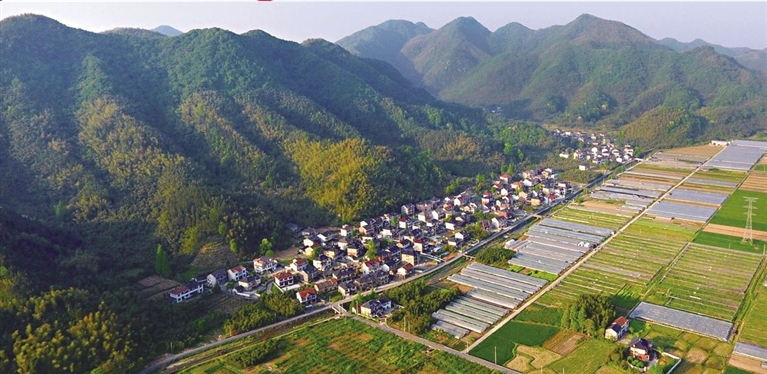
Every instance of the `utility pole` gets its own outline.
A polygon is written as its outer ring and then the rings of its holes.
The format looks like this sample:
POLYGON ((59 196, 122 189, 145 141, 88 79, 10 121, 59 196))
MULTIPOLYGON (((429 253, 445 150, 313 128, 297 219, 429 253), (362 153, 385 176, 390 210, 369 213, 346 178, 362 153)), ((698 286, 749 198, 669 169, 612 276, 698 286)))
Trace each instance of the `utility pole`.
POLYGON ((753 238, 752 217, 754 216, 753 209, 754 209, 753 204, 759 198, 753 197, 743 197, 749 204, 743 208, 747 208, 747 212, 743 214, 747 215, 745 228, 743 236, 743 241, 753 245, 753 238))

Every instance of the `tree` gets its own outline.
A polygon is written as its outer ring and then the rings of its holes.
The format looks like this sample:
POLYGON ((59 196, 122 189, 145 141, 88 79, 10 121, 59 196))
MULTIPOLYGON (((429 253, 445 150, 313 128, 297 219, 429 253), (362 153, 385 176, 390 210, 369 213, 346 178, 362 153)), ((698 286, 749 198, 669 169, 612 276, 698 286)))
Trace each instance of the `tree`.
POLYGON ((273 245, 272 244, 267 238, 263 238, 260 243, 259 248, 261 253, 265 253, 272 250, 273 245))
POLYGON ((229 242, 229 247, 231 252, 236 254, 237 252, 238 254, 238 247, 237 242, 233 239, 232 238, 229 242))
POLYGON ((366 243, 365 246, 367 250, 365 256, 369 259, 373 259, 377 257, 377 254, 378 250, 374 241, 371 240, 366 243))
POLYGON ((161 244, 159 244, 156 253, 155 270, 157 274, 167 277, 170 273, 170 268, 169 261, 167 255, 163 249, 161 244))

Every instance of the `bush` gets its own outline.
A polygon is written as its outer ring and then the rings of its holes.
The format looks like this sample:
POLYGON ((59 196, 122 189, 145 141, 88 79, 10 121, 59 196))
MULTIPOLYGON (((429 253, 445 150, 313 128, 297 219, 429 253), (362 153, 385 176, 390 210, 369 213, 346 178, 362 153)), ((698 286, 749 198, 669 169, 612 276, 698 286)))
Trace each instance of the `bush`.
POLYGON ((227 356, 226 362, 239 369, 243 369, 254 366, 265 361, 273 353, 277 351, 279 344, 279 339, 271 339, 255 345, 251 347, 227 356))

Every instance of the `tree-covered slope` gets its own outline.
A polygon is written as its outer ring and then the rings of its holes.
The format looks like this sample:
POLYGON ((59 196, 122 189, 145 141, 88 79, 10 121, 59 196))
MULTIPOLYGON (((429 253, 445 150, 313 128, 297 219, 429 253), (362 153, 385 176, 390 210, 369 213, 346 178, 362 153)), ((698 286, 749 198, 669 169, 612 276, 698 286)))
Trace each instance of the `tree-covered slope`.
MULTIPOLYGON (((663 139, 668 144, 676 144, 718 136, 748 136, 767 129, 767 115, 763 109, 767 103, 767 74, 746 68, 735 59, 718 53, 710 45, 678 52, 624 24, 583 15, 566 25, 533 30, 515 22, 490 32, 472 19, 460 18, 437 30, 414 37, 397 52, 409 58, 420 75, 412 81, 442 99, 476 107, 501 108, 506 117, 549 122, 562 126, 595 127, 602 129, 618 129, 631 123, 635 127, 651 118, 661 118, 651 112, 676 113, 681 107, 701 122, 697 137, 681 136, 668 139, 663 132, 652 132, 650 138, 626 138, 647 143, 642 146, 654 146, 651 139, 663 139)), ((349 36, 341 45, 363 56, 363 46, 376 41, 349 36)))
POLYGON ((681 42, 673 38, 658 39, 658 43, 673 49, 678 52, 686 52, 699 47, 708 46, 712 47, 717 53, 723 54, 734 58, 739 63, 745 67, 756 70, 767 70, 767 49, 759 50, 743 47, 736 47, 732 48, 710 43, 700 39, 696 39, 689 43, 681 42))
MULTIPOLYGON (((283 224, 324 225, 384 213, 407 201, 443 194, 451 179, 501 169, 520 156, 504 151, 504 139, 493 139, 493 128, 480 110, 438 101, 383 61, 357 57, 332 43, 314 39, 301 44, 280 40, 258 30, 239 35, 220 29, 195 30, 173 37, 128 28, 99 34, 70 28, 48 18, 28 14, 0 21, 0 205, 3 221, 0 255, 0 314, 4 322, 0 342, 0 371, 39 372, 84 372, 99 366, 103 372, 131 371, 150 355, 192 343, 212 326, 199 305, 169 309, 165 304, 142 303, 128 287, 140 277, 153 273, 157 245, 170 254, 171 274, 180 280, 192 257, 205 243, 221 243, 246 260, 260 254, 260 240, 268 237, 275 249, 287 248, 290 237, 283 224), (101 348, 89 351, 79 344, 96 344, 101 348), (66 352, 67 358, 53 362, 57 352, 66 352), (48 308, 53 314, 35 313, 35 308, 48 308), (158 314, 174 320, 151 319, 158 314)), ((412 34, 425 32, 423 25, 413 25, 412 34)))

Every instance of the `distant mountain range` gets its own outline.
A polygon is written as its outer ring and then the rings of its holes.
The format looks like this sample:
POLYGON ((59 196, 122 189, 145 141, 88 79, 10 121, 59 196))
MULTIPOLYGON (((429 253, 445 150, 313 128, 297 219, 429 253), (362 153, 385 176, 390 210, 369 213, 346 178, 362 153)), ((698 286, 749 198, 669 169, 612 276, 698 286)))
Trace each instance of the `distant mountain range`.
POLYGON ((491 32, 473 18, 461 17, 436 30, 407 21, 394 20, 370 27, 339 40, 337 44, 362 57, 381 59, 389 63, 415 84, 443 100, 501 111, 508 117, 575 126, 595 126, 608 129, 623 129, 626 134, 648 144, 701 136, 713 137, 735 132, 744 136, 767 128, 767 71, 748 68, 763 66, 764 51, 719 47, 700 42, 681 43, 666 39, 660 42, 623 23, 583 15, 565 25, 532 30, 518 23, 512 23, 491 32))
POLYGON ((172 36, 170 37, 177 36, 183 34, 183 32, 176 29, 170 26, 166 25, 162 25, 150 30, 167 36, 172 36))
POLYGON ((665 38, 657 41, 661 44, 671 48, 678 52, 686 52, 698 47, 709 46, 713 48, 718 53, 732 57, 738 62, 745 67, 757 70, 767 70, 767 48, 759 50, 743 47, 737 47, 731 48, 709 43, 701 39, 697 39, 688 43, 680 42, 673 38, 665 38))

